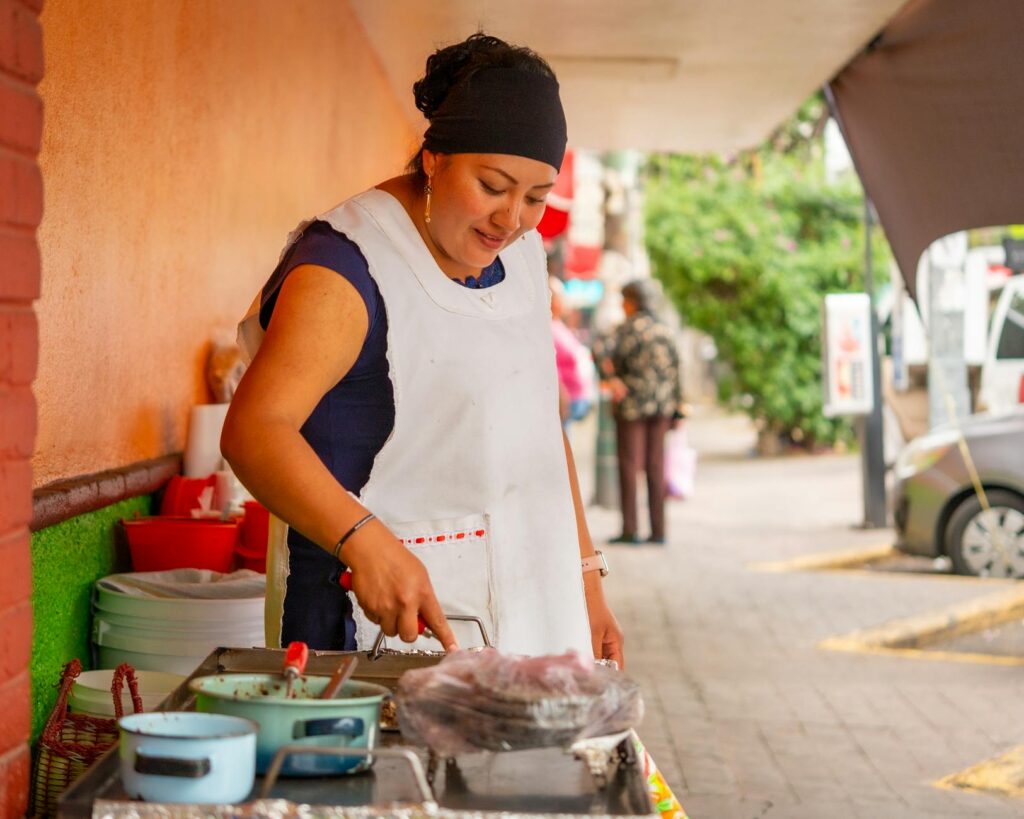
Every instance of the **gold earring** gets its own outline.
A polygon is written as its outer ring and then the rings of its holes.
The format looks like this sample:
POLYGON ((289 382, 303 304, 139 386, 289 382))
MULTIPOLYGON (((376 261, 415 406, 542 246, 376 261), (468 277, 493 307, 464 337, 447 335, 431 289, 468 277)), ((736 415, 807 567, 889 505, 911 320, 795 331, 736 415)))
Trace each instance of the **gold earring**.
POLYGON ((432 187, 428 177, 428 180, 424 189, 426 195, 426 199, 424 216, 424 220, 427 224, 431 222, 431 201, 432 187))

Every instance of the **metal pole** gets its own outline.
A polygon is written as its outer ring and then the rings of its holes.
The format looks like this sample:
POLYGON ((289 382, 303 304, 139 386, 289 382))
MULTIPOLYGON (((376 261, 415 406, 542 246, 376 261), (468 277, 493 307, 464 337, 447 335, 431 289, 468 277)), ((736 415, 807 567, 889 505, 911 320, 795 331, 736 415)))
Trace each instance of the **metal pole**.
MULTIPOLYGON (((857 428, 861 446, 864 519, 864 528, 882 528, 887 522, 881 383, 878 342, 879 334, 873 279, 872 235, 873 208, 865 189, 864 200, 865 250, 864 270, 865 288, 870 300, 871 373, 873 402, 870 414, 858 420, 857 428)), ((838 126, 848 147, 850 143, 830 84, 826 82, 821 89, 830 111, 838 126)))
POLYGON ((618 509, 620 505, 618 483, 618 463, 616 445, 616 433, 610 398, 601 389, 598 404, 598 423, 596 457, 596 472, 594 504, 607 509, 618 509))
POLYGON ((882 398, 879 353, 879 333, 873 280, 872 231, 873 219, 871 203, 865 192, 864 204, 865 246, 864 273, 864 284, 871 303, 870 320, 872 392, 873 399, 871 411, 858 426, 861 439, 864 522, 864 528, 881 528, 886 526, 887 520, 884 452, 883 443, 882 398))
POLYGON ((961 420, 969 414, 970 399, 966 361, 964 351, 964 297, 967 238, 964 233, 954 233, 932 243, 928 251, 928 298, 927 302, 929 354, 928 376, 929 423, 931 428, 950 422, 950 400, 956 420, 961 420))

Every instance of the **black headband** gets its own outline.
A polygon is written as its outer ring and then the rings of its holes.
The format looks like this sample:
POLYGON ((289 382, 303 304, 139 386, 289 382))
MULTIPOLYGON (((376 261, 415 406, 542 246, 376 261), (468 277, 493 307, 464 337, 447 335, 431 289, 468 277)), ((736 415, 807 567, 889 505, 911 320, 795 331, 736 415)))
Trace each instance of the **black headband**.
POLYGON ((559 87, 556 78, 511 68, 484 68, 452 89, 432 118, 424 139, 425 149, 442 153, 486 153, 515 155, 537 160, 560 170, 567 142, 566 122, 559 96, 559 87))

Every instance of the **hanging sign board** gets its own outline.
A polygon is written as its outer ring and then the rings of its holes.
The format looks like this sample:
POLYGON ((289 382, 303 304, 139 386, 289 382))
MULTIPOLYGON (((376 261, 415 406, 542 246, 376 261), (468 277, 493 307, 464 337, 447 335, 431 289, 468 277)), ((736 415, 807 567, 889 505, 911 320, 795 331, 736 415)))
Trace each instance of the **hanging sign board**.
POLYGON ((829 294, 824 299, 822 344, 823 362, 824 413, 828 417, 847 415, 866 415, 871 412, 874 401, 872 382, 870 300, 867 294, 862 293, 829 294))

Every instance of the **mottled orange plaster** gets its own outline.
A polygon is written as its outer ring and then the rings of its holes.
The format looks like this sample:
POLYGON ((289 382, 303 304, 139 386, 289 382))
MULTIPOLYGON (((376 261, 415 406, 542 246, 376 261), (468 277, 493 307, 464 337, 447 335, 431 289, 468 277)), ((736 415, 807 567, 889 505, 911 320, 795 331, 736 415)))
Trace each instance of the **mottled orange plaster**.
POLYGON ((201 369, 211 330, 232 327, 272 268, 288 231, 299 221, 400 170, 417 141, 352 10, 344 0, 239 0, 193 1, 47 0, 43 13, 46 74, 40 89, 46 109, 41 162, 45 188, 45 212, 39 235, 43 264, 38 379, 39 427, 34 467, 36 485, 154 457, 183 448, 188 406, 208 399, 201 369))

